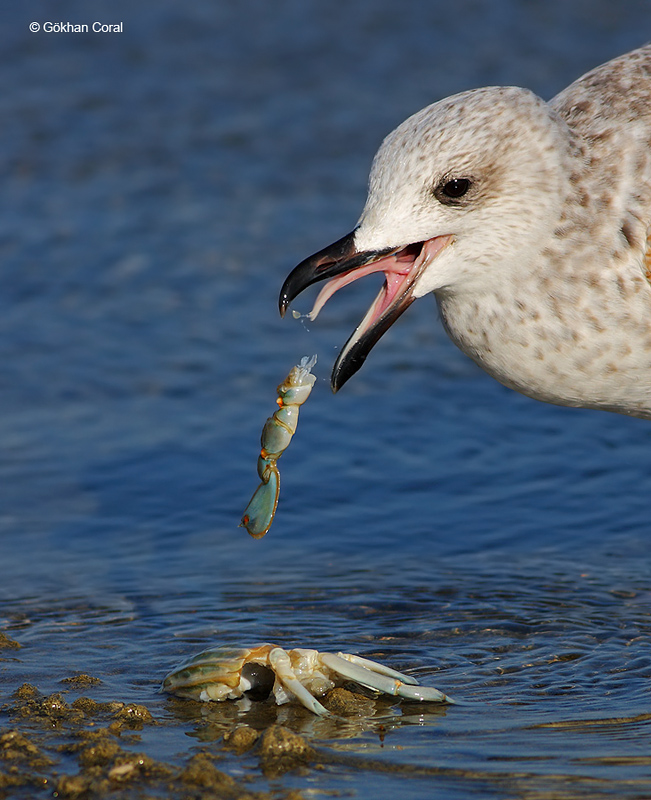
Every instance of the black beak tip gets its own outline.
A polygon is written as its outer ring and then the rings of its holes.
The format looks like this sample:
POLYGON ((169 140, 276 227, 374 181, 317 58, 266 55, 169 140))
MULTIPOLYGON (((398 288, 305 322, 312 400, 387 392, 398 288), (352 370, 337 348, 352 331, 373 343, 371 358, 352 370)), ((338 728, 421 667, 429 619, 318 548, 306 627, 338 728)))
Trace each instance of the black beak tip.
POLYGON ((305 259, 294 268, 287 277, 281 289, 279 299, 279 308, 280 316, 284 317, 291 302, 305 289, 315 283, 332 277, 356 266, 352 257, 355 253, 354 242, 355 230, 334 243, 305 259))
POLYGON ((282 319, 284 317, 292 301, 298 292, 295 289, 293 280, 295 271, 295 269, 286 279, 280 291, 278 302, 279 312, 282 319))
POLYGON ((357 373, 364 363, 367 353, 363 341, 357 341, 350 349, 347 343, 334 364, 331 376, 331 389, 335 395, 347 382, 351 377, 357 373))

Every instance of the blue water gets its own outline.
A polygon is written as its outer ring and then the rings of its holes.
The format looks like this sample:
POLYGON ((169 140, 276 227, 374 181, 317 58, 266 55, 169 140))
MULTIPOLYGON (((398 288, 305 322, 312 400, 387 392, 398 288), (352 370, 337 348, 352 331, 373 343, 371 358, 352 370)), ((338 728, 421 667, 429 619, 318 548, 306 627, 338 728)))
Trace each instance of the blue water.
MULTIPOLYGON (((139 748, 180 761, 202 741, 220 751, 219 737, 206 732, 206 719, 232 721, 238 712, 224 706, 183 714, 156 690, 163 675, 182 658, 210 644, 265 642, 358 652, 412 672, 463 702, 446 710, 391 704, 384 739, 373 725, 339 727, 282 708, 277 715, 335 755, 325 770, 286 776, 270 786, 356 797, 651 797, 649 504, 651 436, 650 423, 601 413, 548 407, 516 395, 485 376, 445 339, 432 299, 420 300, 377 346, 361 372, 334 398, 327 387, 331 363, 378 288, 369 280, 338 294, 313 325, 277 317, 278 288, 294 263, 353 228, 363 202, 369 162, 382 137, 405 116, 442 96, 474 86, 496 83, 526 85, 548 98, 583 71, 647 40, 651 7, 639 2, 498 1, 490 4, 384 0, 219 3, 218 2, 58 3, 56 20, 124 22, 124 34, 30 34, 28 22, 52 19, 50 3, 28 2, 1 12, 0 393, 0 628, 24 645, 0 659, 0 687, 6 696, 26 680, 51 693, 75 670, 103 679, 93 697, 145 703, 165 725, 144 731, 139 748), (274 411, 275 387, 300 356, 318 352, 317 383, 281 467, 282 487, 277 519, 266 539, 251 540, 236 524, 257 483, 255 465, 262 423, 274 411)), ((254 758, 230 757, 231 774, 254 776, 254 758)))

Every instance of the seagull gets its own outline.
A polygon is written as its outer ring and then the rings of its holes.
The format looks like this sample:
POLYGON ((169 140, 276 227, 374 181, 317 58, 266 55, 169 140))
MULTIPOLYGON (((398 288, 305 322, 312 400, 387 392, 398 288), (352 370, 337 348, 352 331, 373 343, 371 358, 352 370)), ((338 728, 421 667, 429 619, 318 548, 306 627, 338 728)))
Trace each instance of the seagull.
POLYGON ((339 354, 330 381, 335 393, 362 365, 373 346, 414 300, 434 292, 443 326, 458 347, 498 381, 530 397, 558 405, 601 409, 651 419, 651 44, 594 68, 547 103, 527 89, 512 87, 479 88, 446 98, 415 113, 385 138, 373 161, 366 204, 355 230, 300 263, 288 276, 279 295, 281 316, 300 292, 315 282, 327 280, 309 316, 314 319, 328 299, 339 289, 368 274, 384 272, 383 288, 339 354))

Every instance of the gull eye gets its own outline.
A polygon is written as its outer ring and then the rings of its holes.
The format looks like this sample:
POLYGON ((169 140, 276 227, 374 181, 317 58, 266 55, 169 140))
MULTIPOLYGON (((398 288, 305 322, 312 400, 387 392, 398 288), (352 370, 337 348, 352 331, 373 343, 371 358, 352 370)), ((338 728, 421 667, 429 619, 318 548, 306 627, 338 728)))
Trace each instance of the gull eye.
POLYGON ((443 193, 448 197, 456 199, 465 195, 470 187, 470 180, 463 178, 461 179, 454 179, 446 183, 443 188, 443 193))
POLYGON ((455 199, 459 198, 466 194, 470 187, 470 179, 462 178, 460 179, 454 179, 447 182, 443 187, 443 192, 445 196, 455 199))
POLYGON ((466 195, 471 187, 472 183, 469 178, 455 178, 441 182, 434 191, 436 197, 442 204, 452 205, 466 195))

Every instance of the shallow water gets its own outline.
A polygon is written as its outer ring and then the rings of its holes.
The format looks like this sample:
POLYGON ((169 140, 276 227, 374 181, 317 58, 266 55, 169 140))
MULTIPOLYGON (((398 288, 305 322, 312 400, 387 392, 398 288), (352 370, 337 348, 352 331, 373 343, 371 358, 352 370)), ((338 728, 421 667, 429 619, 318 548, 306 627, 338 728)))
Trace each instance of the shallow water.
POLYGON ((0 627, 23 647, 0 653, 0 685, 6 698, 25 680, 47 693, 61 690, 60 679, 82 670, 103 680, 91 696, 146 704, 163 725, 143 730, 140 749, 178 762, 200 745, 220 750, 220 733, 237 721, 287 723, 330 753, 326 767, 267 781, 251 757, 225 756, 231 774, 250 778, 254 787, 359 797, 647 797, 651 795, 651 594, 648 508, 651 425, 613 415, 547 407, 508 391, 485 376, 447 342, 428 298, 416 304, 372 352, 363 370, 334 398, 327 377, 338 348, 359 320, 376 287, 352 286, 331 302, 314 325, 277 317, 277 289, 295 262, 351 229, 362 205, 369 162, 382 136, 409 113, 446 94, 490 82, 526 85, 548 98, 584 70, 645 41, 651 14, 646 4, 563 2, 442 5, 422 2, 247 2, 237 4, 171 3, 59 4, 57 20, 125 22, 121 35, 29 34, 28 22, 49 19, 46 2, 3 11, 1 80, 3 199, 0 229, 0 627), (297 709, 206 707, 172 701, 157 693, 162 676, 183 657, 211 644, 259 642, 358 652, 411 672, 460 701, 449 708, 380 702, 377 719, 344 725, 318 720, 297 709), (266 538, 253 542, 236 524, 256 484, 255 464, 262 422, 274 409, 275 387, 301 355, 319 353, 318 380, 281 467, 282 489, 277 519, 266 538))

